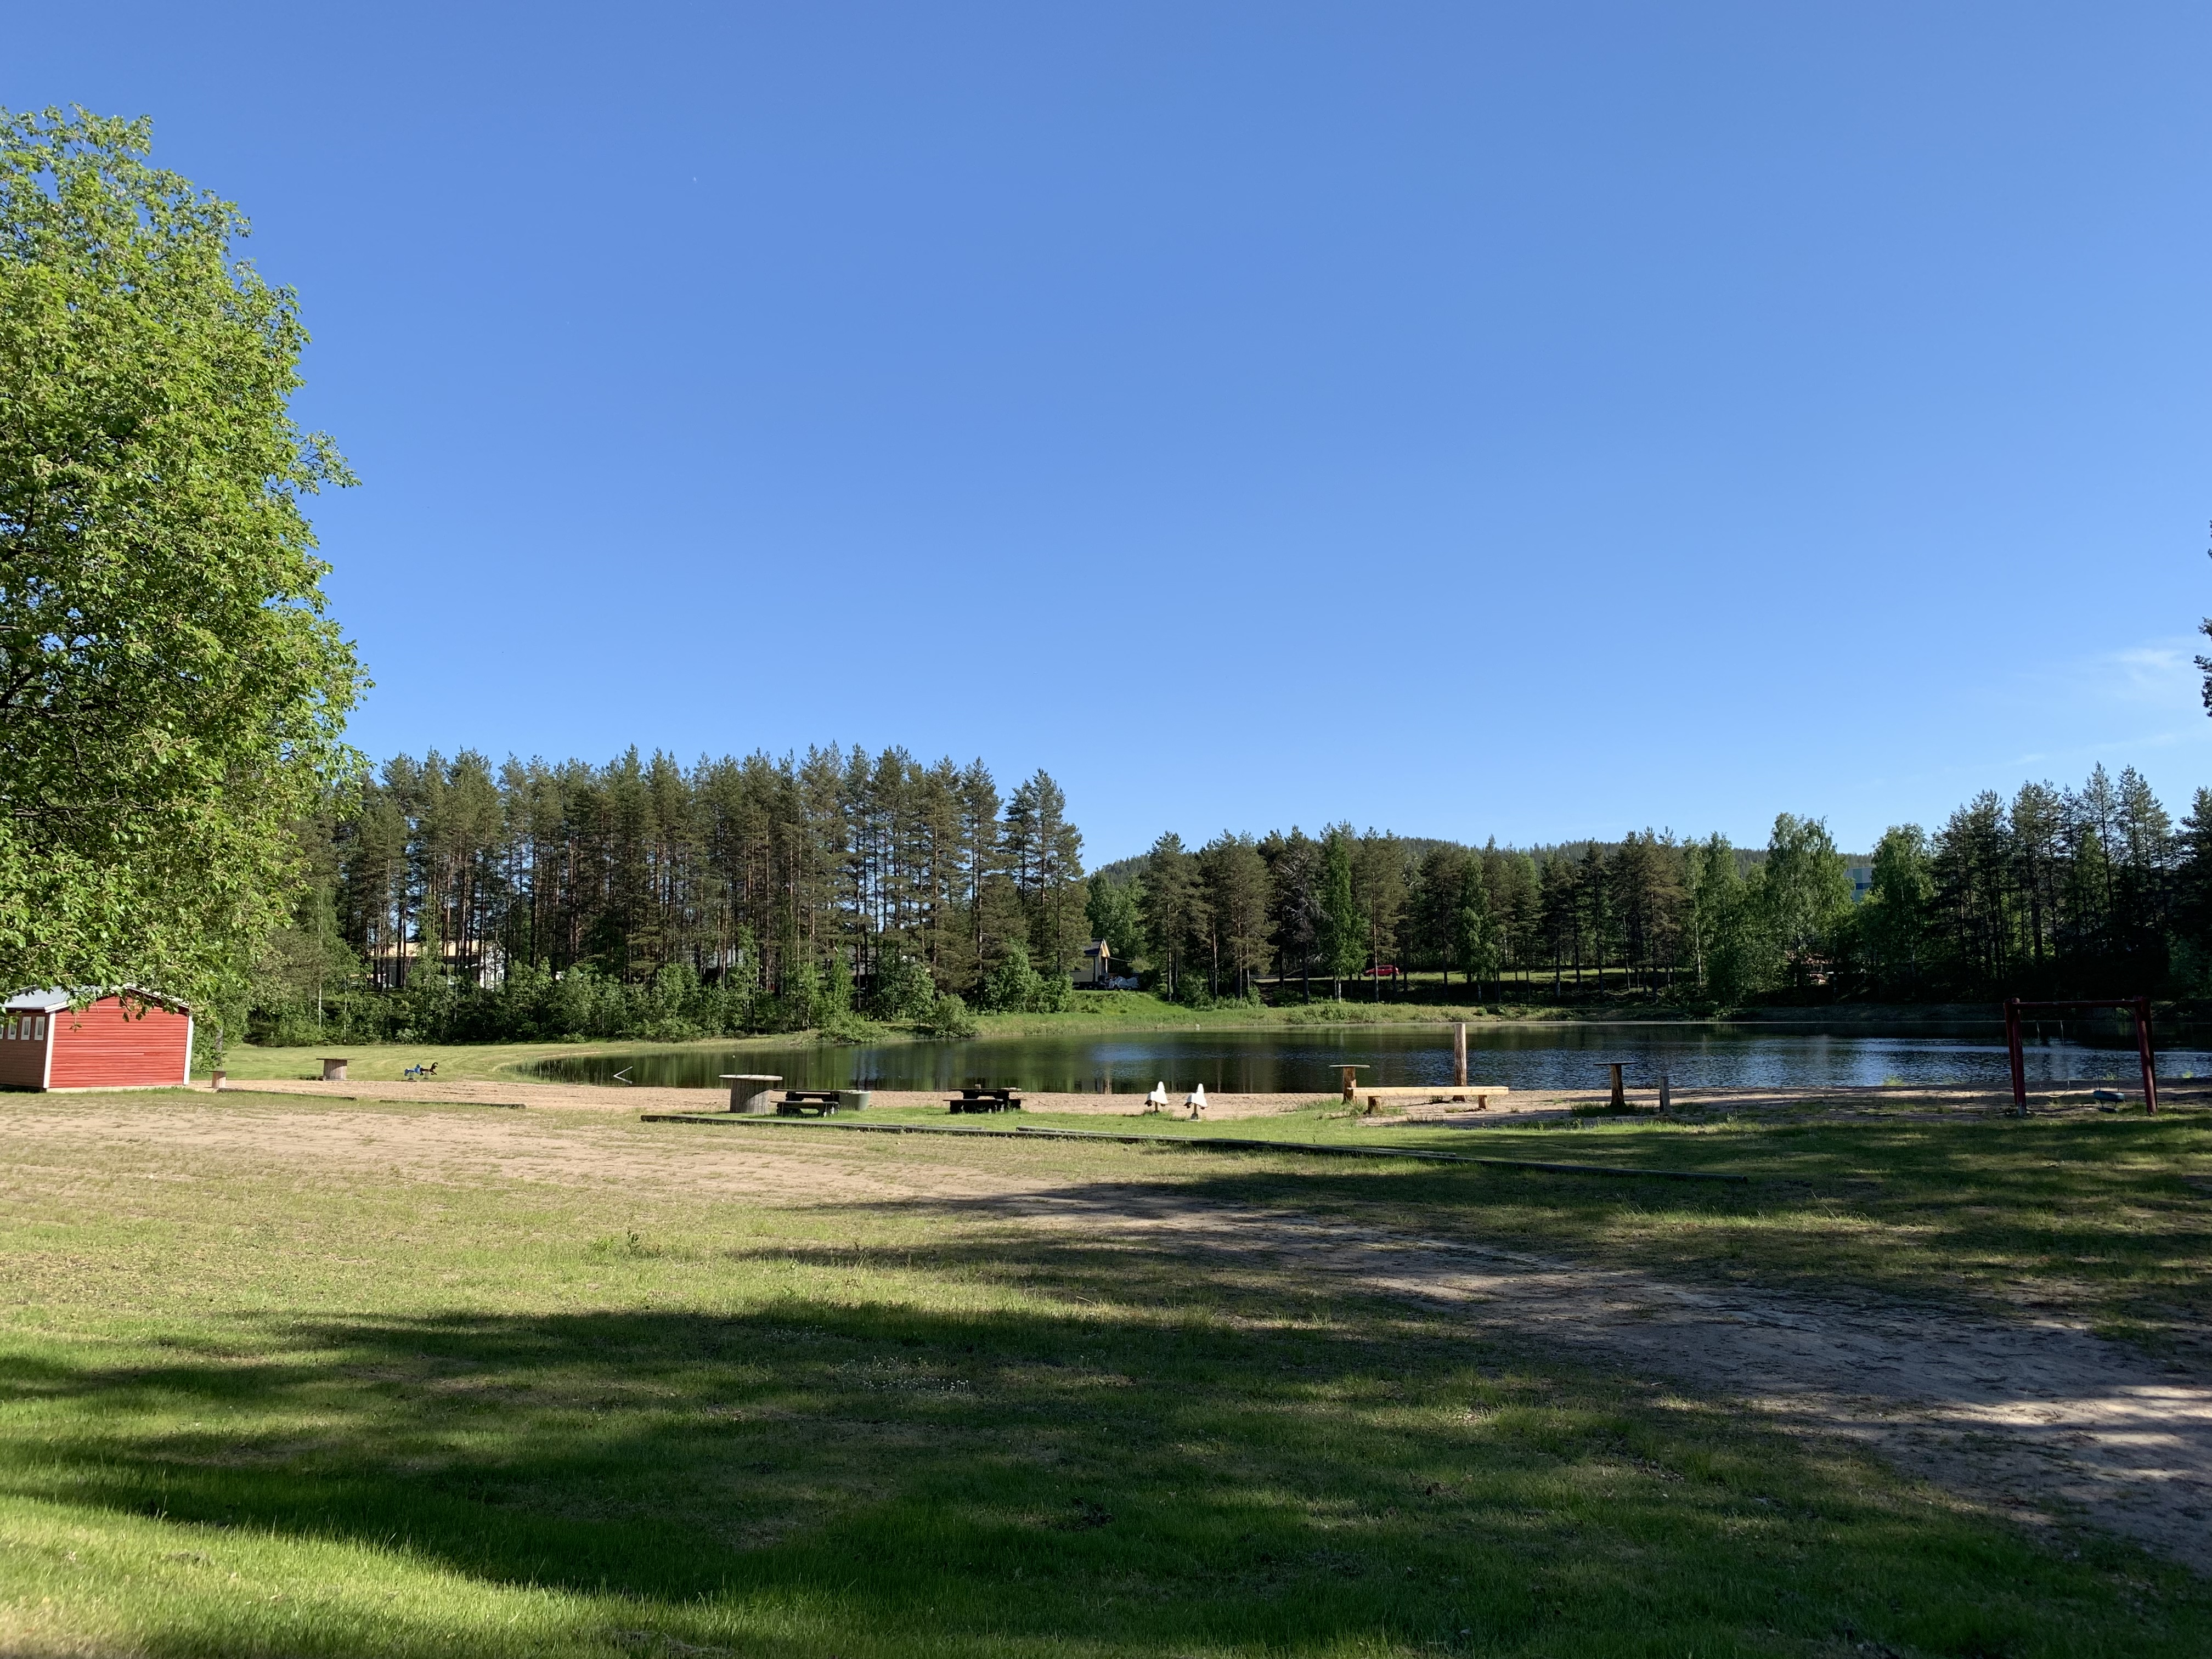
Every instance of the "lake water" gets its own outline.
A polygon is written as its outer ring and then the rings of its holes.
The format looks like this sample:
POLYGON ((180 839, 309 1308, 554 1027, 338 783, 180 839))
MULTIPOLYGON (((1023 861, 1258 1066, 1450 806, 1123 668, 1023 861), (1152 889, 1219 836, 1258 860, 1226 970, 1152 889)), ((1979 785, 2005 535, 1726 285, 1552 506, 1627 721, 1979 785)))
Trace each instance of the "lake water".
MULTIPOLYGON (((559 1081, 717 1087, 720 1073, 777 1073, 787 1087, 939 1090, 978 1085, 1046 1091, 1145 1093, 1158 1081, 1179 1092, 1200 1082, 1214 1092, 1334 1093, 1339 1064, 1362 1064, 1361 1082, 1382 1085, 1448 1082, 1453 1074, 1449 1026, 1326 1026, 984 1039, 849 1047, 813 1044, 726 1052, 693 1048, 556 1059, 538 1067, 538 1074, 559 1081)), ((1675 1087, 1878 1085, 1886 1083, 2005 1085, 2009 1068, 2000 1032, 1890 1034, 1732 1025, 1576 1023, 1471 1026, 1469 1078, 1520 1090, 1601 1087, 1608 1061, 1624 1061, 1632 1086, 1655 1086, 1663 1068, 1675 1087)), ((2032 1085, 2140 1080, 2134 1044, 2051 1036, 2030 1040, 2025 1057, 2032 1085)), ((2160 1043, 2160 1076, 2212 1076, 2212 1051, 2197 1047, 2160 1043)))

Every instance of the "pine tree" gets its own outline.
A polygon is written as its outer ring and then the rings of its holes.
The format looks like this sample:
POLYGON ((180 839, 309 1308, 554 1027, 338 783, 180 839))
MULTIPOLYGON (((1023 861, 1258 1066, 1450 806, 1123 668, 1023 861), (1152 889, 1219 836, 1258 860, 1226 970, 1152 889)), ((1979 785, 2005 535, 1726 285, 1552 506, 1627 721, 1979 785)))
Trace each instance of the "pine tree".
POLYGON ((1170 830, 1158 838, 1146 857, 1139 881, 1139 902, 1151 957, 1164 975, 1168 997, 1174 999, 1182 988, 1183 962, 1192 934, 1201 921, 1203 901, 1192 855, 1184 849, 1179 836, 1170 830))

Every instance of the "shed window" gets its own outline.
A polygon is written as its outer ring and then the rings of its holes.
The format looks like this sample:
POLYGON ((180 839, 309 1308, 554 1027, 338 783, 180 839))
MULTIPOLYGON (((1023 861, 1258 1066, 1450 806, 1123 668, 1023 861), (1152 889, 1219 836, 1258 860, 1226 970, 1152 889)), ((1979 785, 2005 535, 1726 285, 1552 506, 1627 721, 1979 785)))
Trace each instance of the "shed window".
POLYGON ((44 1015, 35 1018, 33 1036, 36 1040, 43 1040, 46 1035, 46 1019, 44 1015))
POLYGON ((7 1021, 6 1036, 12 1041, 18 1036, 18 1019, 11 1015, 7 1021))

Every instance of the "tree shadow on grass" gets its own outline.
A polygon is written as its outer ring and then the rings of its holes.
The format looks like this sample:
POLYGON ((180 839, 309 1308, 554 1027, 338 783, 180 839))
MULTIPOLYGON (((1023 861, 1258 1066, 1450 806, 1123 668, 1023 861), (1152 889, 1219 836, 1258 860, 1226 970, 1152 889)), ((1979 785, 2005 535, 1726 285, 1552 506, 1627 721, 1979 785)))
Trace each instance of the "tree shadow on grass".
MULTIPOLYGON (((399 1545, 480 1580, 617 1595, 665 1607, 715 1599, 830 1593, 844 1620, 893 1633, 923 1607, 939 1633, 1073 1633, 1120 1624, 1133 1640, 1296 1642, 1395 1629, 1432 1638, 1454 1617, 1431 1584, 1410 1595, 1401 1555, 1419 1533, 1378 1511, 1418 1502, 1437 1449, 1341 1410, 1341 1398, 1382 1388, 1368 1343, 1101 1326, 1038 1314, 954 1315, 795 1303, 751 1316, 653 1311, 288 1323, 251 1358, 211 1351, 114 1367, 13 1358, 0 1372, 6 1399, 44 1405, 50 1431, 7 1472, 14 1492, 206 1526, 399 1545)), ((1525 1590, 1484 1595, 1486 1628, 1502 1631, 1534 1615, 1525 1590)), ((1438 1352, 1417 1363, 1423 1387, 1447 1388, 1457 1359, 1438 1352)))
POLYGON ((1548 1247, 1620 1260, 1620 1238, 1642 1219, 1665 1218, 1638 1237, 1637 1263, 1658 1268, 1747 1267, 1770 1286, 1848 1287, 1954 1304, 2037 1276, 2087 1318, 2131 1317, 2189 1347, 2212 1301, 2212 1206, 2184 1177, 2201 1159, 2211 1125, 2197 1122, 1810 1125, 1740 1135, 1638 1135, 1603 1146, 1500 1143, 1504 1155, 1741 1175, 1747 1185, 1606 1178, 1496 1169, 1467 1170, 1374 1164, 1296 1171, 1226 1167, 1176 1186, 1186 1202, 1286 1206, 1313 1213, 1443 1231, 1468 1240, 1548 1247), (1842 1217, 1868 1224, 1855 1230, 1827 1224, 1842 1217))
MULTIPOLYGON (((1370 1642, 1471 1650, 1617 1651, 1622 1632, 1700 1634, 1766 1625, 1811 1641, 1846 1627, 1941 1651, 2028 1652, 2027 1632, 2074 1630, 2101 1604, 2087 1570, 2060 1567, 2003 1530, 1906 1504, 1851 1462, 1808 1454, 1704 1413, 1500 1350, 1421 1309, 1330 1295, 1279 1262, 1133 1254, 1113 1237, 957 1236, 886 1252, 766 1249, 812 1275, 817 1291, 735 1313, 653 1310, 319 1319, 216 1329, 124 1364, 18 1354, 0 1368, 0 1397, 37 1417, 4 1468, 13 1492, 212 1528, 399 1547, 481 1582, 612 1596, 692 1639, 730 1632, 700 1609, 806 1606, 848 1637, 895 1652, 922 1631, 943 1651, 1025 1651, 1072 1640, 1112 1650, 1169 1653, 1209 1646, 1314 1653, 1370 1642), (1036 1308, 928 1309, 915 1284, 1028 1291, 1036 1308)), ((693 1285, 740 1268, 726 1255, 682 1265, 693 1285)), ((153 1652, 198 1650, 153 1632, 153 1652)), ((750 1650, 813 1650, 759 1638, 750 1650)))

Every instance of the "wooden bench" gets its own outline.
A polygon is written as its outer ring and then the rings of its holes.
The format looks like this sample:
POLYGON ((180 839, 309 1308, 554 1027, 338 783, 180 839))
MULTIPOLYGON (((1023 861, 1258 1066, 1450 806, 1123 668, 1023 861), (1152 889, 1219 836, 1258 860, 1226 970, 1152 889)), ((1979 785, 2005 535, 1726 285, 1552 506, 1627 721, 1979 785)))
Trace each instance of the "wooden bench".
POLYGON ((1473 1103, 1476 1110, 1486 1110, 1489 1097, 1508 1095, 1511 1091, 1505 1086, 1481 1085, 1361 1086, 1357 1091, 1358 1098, 1364 1102, 1369 1111, 1374 1111, 1386 1102, 1414 1103, 1473 1103))
POLYGON ((1022 1109, 1022 1101, 1019 1091, 1011 1088, 995 1089, 963 1088, 960 1097, 948 1102, 949 1113, 953 1114, 995 1112, 1022 1109))
POLYGON ((842 1103, 839 1091, 816 1091, 792 1090, 787 1091, 776 1108, 777 1115, 785 1116, 823 1115, 834 1114, 842 1103))

